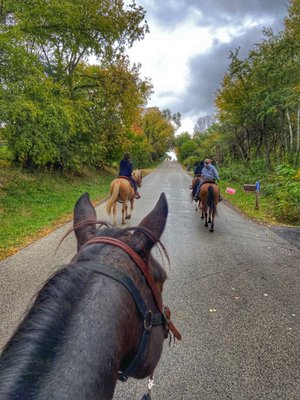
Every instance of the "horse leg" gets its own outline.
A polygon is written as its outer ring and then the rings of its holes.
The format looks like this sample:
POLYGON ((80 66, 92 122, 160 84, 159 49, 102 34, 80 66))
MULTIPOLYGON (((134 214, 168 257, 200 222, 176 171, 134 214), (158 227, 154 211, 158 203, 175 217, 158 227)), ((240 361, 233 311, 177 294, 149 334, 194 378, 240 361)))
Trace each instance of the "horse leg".
POLYGON ((114 225, 116 225, 116 215, 117 209, 117 205, 116 201, 113 205, 113 211, 114 225))
POLYGON ((134 196, 130 201, 130 211, 128 216, 126 216, 126 219, 131 219, 132 214, 134 207, 134 196))
POLYGON ((122 209, 122 222, 123 226, 125 223, 125 219, 124 217, 125 211, 127 216, 127 204, 126 200, 123 200, 122 209))
POLYGON ((205 225, 203 226, 208 227, 208 223, 207 218, 208 214, 207 216, 208 212, 207 211, 207 207, 205 207, 205 212, 204 210, 205 218, 205 225))
POLYGON ((201 209, 201 219, 204 219, 204 214, 203 207, 201 207, 201 201, 199 201, 199 209, 201 209))
POLYGON ((209 212, 208 221, 209 225, 212 221, 211 220, 211 216, 212 212, 211 208, 209 208, 209 212))
POLYGON ((131 219, 129 218, 132 216, 128 215, 128 205, 126 200, 125 205, 125 219, 131 219))

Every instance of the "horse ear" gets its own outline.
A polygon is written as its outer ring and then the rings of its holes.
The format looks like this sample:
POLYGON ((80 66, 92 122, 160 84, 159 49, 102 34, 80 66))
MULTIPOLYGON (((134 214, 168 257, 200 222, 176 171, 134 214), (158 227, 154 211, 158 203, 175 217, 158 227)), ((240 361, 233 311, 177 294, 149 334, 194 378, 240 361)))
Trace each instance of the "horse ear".
POLYGON ((91 202, 88 193, 84 193, 77 201, 74 208, 74 227, 75 233, 77 240, 77 250, 79 250, 82 245, 87 242, 91 238, 96 236, 96 226, 95 222, 97 218, 96 212, 94 207, 91 202))
POLYGON ((135 248, 137 252, 142 252, 149 251, 157 242, 160 238, 164 230, 166 224, 168 213, 168 205, 165 193, 162 193, 158 201, 152 211, 140 222, 139 227, 143 228, 149 231, 151 235, 155 238, 155 241, 151 240, 147 235, 138 230, 134 233, 133 237, 140 239, 135 242, 135 248))

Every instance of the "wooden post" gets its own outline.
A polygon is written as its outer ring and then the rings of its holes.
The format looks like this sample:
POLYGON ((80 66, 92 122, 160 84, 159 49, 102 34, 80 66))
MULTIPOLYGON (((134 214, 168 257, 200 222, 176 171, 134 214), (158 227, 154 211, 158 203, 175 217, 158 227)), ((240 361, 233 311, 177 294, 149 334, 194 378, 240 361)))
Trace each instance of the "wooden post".
POLYGON ((259 210, 259 199, 260 185, 260 181, 258 180, 255 185, 256 188, 255 193, 255 205, 254 209, 257 210, 259 210))
POLYGON ((255 183, 257 184, 244 184, 244 192, 247 193, 255 192, 255 203, 254 210, 258 210, 259 208, 259 198, 260 186, 260 182, 259 180, 255 183))

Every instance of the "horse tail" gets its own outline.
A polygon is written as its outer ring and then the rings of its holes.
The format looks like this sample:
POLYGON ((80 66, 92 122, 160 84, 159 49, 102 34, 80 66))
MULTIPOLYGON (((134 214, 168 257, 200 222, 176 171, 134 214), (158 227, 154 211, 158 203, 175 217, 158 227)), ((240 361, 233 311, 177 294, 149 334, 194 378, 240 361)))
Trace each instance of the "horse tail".
POLYGON ((110 197, 107 203, 106 209, 108 214, 110 215, 111 214, 111 210, 113 205, 118 199, 119 198, 120 184, 119 182, 115 182, 111 184, 110 193, 110 197))
POLYGON ((208 188, 208 201, 207 203, 210 209, 213 210, 214 210, 215 206, 214 201, 214 191, 212 186, 210 185, 208 188))

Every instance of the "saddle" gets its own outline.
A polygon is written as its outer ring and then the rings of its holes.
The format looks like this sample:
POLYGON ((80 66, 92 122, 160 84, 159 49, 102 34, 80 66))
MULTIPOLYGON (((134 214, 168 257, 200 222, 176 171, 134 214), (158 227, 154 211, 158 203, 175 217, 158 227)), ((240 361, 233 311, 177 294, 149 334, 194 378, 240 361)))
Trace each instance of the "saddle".
POLYGON ((134 187, 132 181, 126 176, 118 176, 118 178, 126 179, 130 184, 134 190, 134 187))
POLYGON ((207 183, 212 184, 216 184, 214 185, 218 186, 217 182, 213 180, 204 180, 201 186, 202 186, 207 183))

